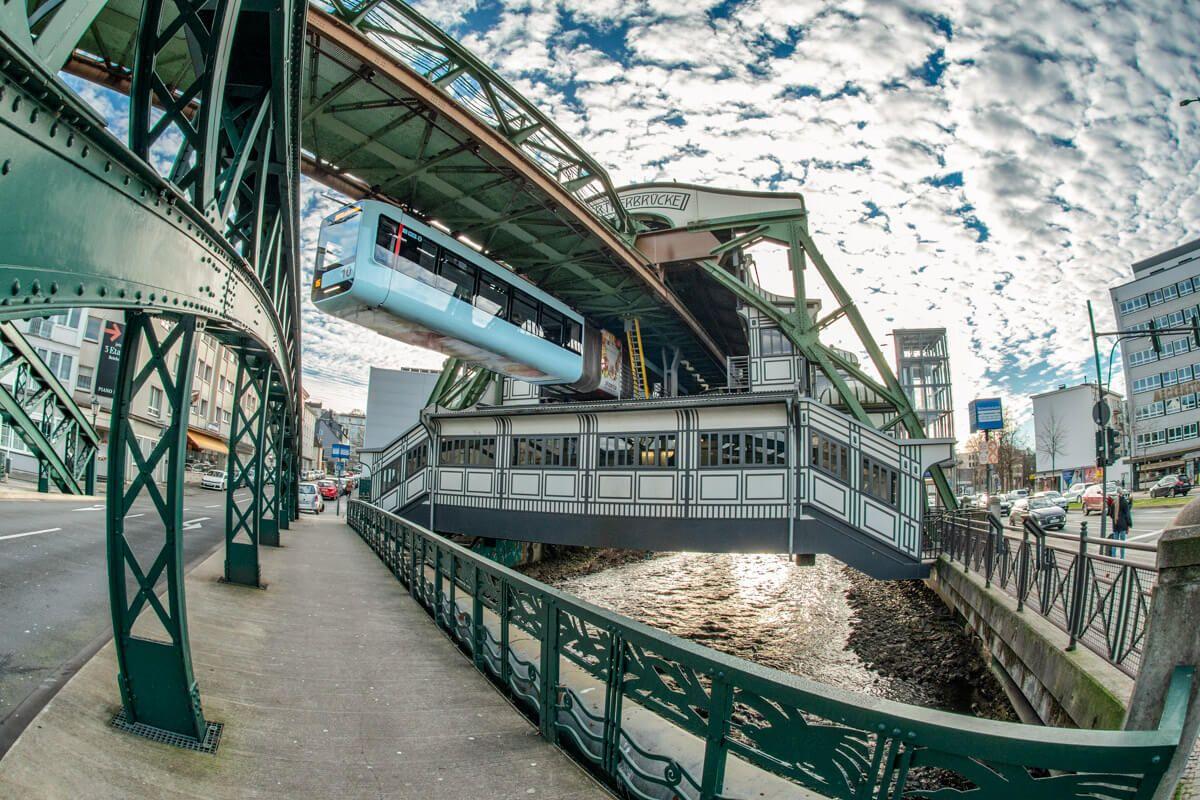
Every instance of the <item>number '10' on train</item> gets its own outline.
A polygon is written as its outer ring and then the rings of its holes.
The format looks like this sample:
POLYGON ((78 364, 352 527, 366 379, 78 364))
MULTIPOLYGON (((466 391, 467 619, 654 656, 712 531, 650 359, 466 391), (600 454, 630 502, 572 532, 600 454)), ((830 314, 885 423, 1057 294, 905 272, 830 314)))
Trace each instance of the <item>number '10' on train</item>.
POLYGON ((515 379, 552 387, 561 393, 619 395, 621 346, 612 334, 589 325, 579 313, 479 252, 381 201, 361 201, 345 207, 324 219, 320 230, 312 294, 315 305, 324 312, 360 324, 387 337, 463 359, 515 379))

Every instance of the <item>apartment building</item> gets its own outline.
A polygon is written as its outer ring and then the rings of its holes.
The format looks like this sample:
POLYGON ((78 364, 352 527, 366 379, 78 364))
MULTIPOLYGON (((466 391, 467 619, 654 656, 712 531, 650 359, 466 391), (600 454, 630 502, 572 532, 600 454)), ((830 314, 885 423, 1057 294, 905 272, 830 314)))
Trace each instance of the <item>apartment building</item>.
MULTIPOLYGON (((1162 352, 1156 352, 1148 335, 1121 342, 1130 430, 1130 460, 1134 487, 1142 487, 1167 473, 1200 474, 1200 350, 1187 332, 1161 336, 1162 352)), ((1158 329, 1190 326, 1200 313, 1200 238, 1133 264, 1133 281, 1109 289, 1113 309, 1121 331, 1148 331, 1152 320, 1158 329)))
MULTIPOLYGON (((125 332, 125 317, 122 311, 107 309, 74 309, 68 312, 18 323, 30 343, 71 394, 100 434, 102 445, 97 461, 97 477, 107 477, 107 446, 111 405, 117 381, 117 366, 125 332)), ((197 348, 188 423, 188 460, 198 465, 225 468, 234 399, 237 367, 236 357, 212 337, 201 333, 197 348)), ((155 374, 132 403, 130 419, 142 452, 148 454, 161 437, 161 432, 169 420, 162 383, 155 374)), ((37 462, 15 433, 0 421, 0 446, 15 473, 36 474, 37 462)), ((170 330, 172 322, 159 320, 163 334, 170 330)), ((165 480, 165 467, 161 466, 154 478, 165 480)), ((139 366, 145 364, 149 356, 143 351, 139 358, 139 366)), ((127 467, 131 477, 136 467, 131 464, 127 467)))

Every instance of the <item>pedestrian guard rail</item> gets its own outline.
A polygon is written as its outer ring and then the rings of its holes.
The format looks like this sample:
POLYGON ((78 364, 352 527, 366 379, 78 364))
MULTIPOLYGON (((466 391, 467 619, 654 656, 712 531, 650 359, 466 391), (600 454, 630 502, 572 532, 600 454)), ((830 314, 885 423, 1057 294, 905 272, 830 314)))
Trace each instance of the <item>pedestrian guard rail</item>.
POLYGON ((839 690, 705 648, 590 604, 499 565, 379 507, 355 500, 348 504, 348 522, 446 634, 538 727, 543 738, 562 746, 607 781, 632 797, 706 799, 796 795, 799 786, 823 797, 863 800, 867 798, 1150 798, 1179 744, 1193 673, 1189 666, 1176 669, 1157 731, 1082 731, 986 720, 923 708, 839 690))
POLYGON ((985 511, 932 512, 926 516, 924 541, 927 555, 941 555, 984 577, 986 586, 998 588, 1016 599, 1018 613, 1029 609, 1039 614, 1068 634, 1070 651, 1081 643, 1131 677, 1136 677, 1142 658, 1152 591, 1159 575, 1153 558, 1140 562, 1137 555, 1156 552, 1156 545, 1089 536, 1086 522, 1081 523, 1079 534, 1049 532, 1027 517, 1019 529, 1007 527, 985 511))

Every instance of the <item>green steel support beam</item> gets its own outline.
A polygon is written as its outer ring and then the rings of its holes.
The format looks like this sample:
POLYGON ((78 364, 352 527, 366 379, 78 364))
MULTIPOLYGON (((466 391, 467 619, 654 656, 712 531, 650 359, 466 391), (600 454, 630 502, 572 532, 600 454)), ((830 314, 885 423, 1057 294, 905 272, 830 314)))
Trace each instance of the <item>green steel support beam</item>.
POLYGON ((106 515, 108 579, 119 686, 127 721, 145 724, 195 740, 203 740, 206 727, 190 656, 184 598, 184 567, 182 533, 183 479, 187 447, 186 438, 196 340, 197 319, 191 315, 179 318, 163 339, 156 328, 161 320, 139 311, 128 315, 110 426, 106 515), (133 402, 154 374, 163 386, 164 416, 170 421, 149 453, 143 451, 132 423, 133 402), (136 500, 148 496, 163 528, 163 540, 151 559, 144 561, 126 537, 125 520, 136 500), (159 580, 167 582, 165 603, 159 599, 159 580), (154 481, 165 470, 164 489, 154 481), (136 587, 130 599, 128 584, 136 587))
POLYGON ((278 397, 271 397, 267 402, 266 407, 263 436, 261 440, 262 447, 261 514, 259 540, 262 545, 276 547, 280 546, 282 476, 281 476, 283 440, 283 414, 286 409, 283 399, 278 397))
POLYGON ((264 446, 269 396, 273 377, 270 363, 258 356, 240 352, 235 390, 229 444, 227 492, 225 582, 253 586, 261 586, 259 550, 263 505, 264 446), (248 490, 248 497, 238 498, 236 493, 243 489, 248 490), (243 448, 251 450, 249 454, 243 452, 243 448))

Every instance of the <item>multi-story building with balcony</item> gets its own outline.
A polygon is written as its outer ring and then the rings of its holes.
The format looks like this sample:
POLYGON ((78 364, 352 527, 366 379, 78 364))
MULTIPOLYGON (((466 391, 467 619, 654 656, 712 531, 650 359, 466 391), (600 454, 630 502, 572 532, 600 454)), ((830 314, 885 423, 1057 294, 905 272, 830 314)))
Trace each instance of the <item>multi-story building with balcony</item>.
POLYGON ((1133 280, 1109 290, 1119 329, 1126 332, 1145 331, 1148 335, 1121 342, 1130 430, 1130 459, 1134 487, 1143 486, 1167 473, 1200 474, 1200 349, 1187 332, 1160 336, 1161 350, 1156 352, 1149 335, 1151 320, 1157 329, 1190 327, 1200 313, 1200 238, 1133 264, 1133 280))

